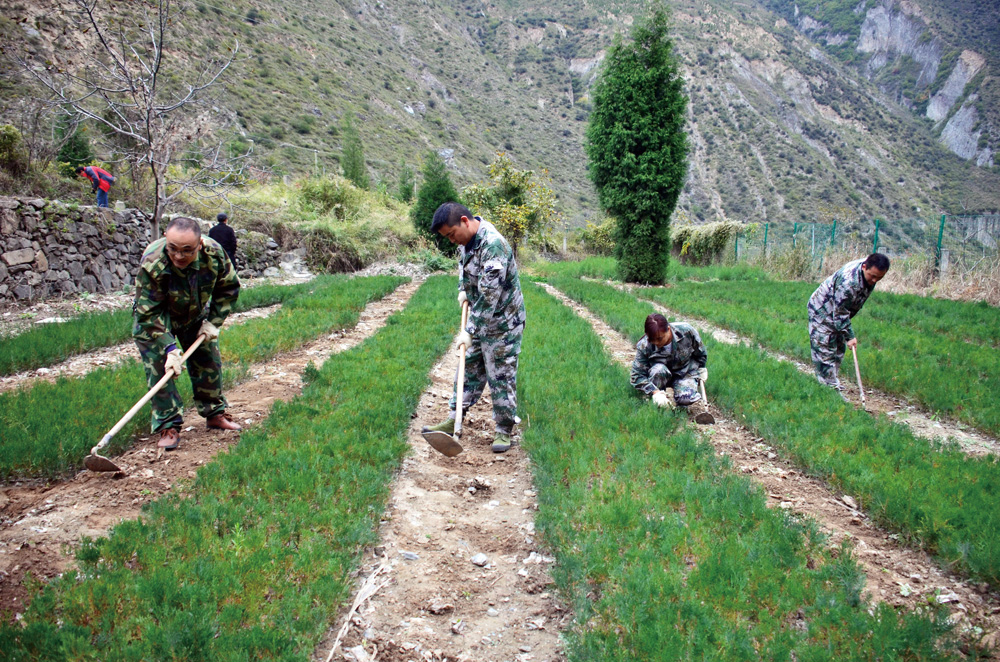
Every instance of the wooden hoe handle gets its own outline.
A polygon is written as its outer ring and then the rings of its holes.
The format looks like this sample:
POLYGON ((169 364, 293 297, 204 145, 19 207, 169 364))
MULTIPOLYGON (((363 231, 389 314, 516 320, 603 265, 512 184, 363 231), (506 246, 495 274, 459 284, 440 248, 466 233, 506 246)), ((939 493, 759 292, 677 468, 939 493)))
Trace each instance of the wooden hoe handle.
MULTIPOLYGON (((454 431, 456 437, 460 435, 461 431, 463 414, 462 410, 464 393, 465 355, 468 348, 463 344, 458 345, 459 363, 456 387, 456 417, 454 431)), ((465 331, 469 313, 469 304, 467 300, 462 302, 461 324, 459 332, 465 331)))
MULTIPOLYGON (((91 455, 97 455, 100 450, 107 445, 110 441, 134 416, 169 380, 175 377, 174 370, 167 370, 165 375, 127 412, 91 451, 91 455)), ((182 362, 186 362, 191 355, 202 343, 206 337, 205 335, 200 335, 196 339, 182 356, 182 362)))
POLYGON ((852 351, 856 370, 856 376, 860 394, 863 407, 866 403, 866 399, 865 394, 862 383, 856 349, 856 347, 852 347, 852 351))

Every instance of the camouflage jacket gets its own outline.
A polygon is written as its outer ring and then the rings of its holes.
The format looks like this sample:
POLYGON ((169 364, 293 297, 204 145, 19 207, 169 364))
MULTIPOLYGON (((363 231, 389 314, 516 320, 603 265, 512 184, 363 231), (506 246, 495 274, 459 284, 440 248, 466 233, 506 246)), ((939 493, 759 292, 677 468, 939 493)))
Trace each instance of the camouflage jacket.
POLYGON ((845 334, 847 341, 855 337, 850 321, 860 310, 874 289, 873 285, 868 285, 864 278, 861 267, 865 259, 858 259, 846 264, 824 281, 813 293, 808 303, 809 322, 824 327, 834 334, 845 334))
POLYGON ((636 344, 636 355, 631 368, 630 381, 635 388, 647 395, 653 394, 657 389, 650 380, 650 368, 657 363, 665 365, 675 380, 695 376, 700 368, 706 367, 707 361, 707 351, 696 329, 687 323, 674 322, 669 325, 673 332, 673 340, 659 349, 645 336, 636 344))
POLYGON ((506 240, 491 223, 475 217, 480 223, 477 233, 467 245, 460 247, 459 256, 459 289, 464 290, 469 302, 469 317, 466 329, 473 338, 492 337, 504 334, 523 326, 526 319, 524 303, 519 281, 518 271, 511 247, 506 240))
POLYGON ((174 266, 165 252, 165 237, 154 241, 145 250, 136 279, 136 294, 133 306, 133 335, 135 339, 154 343, 163 350, 175 343, 173 331, 187 328, 206 319, 218 327, 222 326, 238 296, 240 285, 234 266, 220 245, 209 237, 203 237, 203 245, 194 261, 182 271, 174 266))

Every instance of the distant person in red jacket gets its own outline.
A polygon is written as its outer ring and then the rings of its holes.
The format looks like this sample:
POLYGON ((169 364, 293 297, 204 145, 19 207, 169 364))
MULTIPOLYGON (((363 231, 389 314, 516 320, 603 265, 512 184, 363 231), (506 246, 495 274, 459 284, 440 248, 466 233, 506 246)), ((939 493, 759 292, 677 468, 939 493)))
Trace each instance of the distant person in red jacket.
POLYGON ((235 233, 232 228, 228 225, 228 215, 225 213, 218 213, 217 218, 218 223, 210 229, 209 236, 220 244, 229 256, 235 268, 236 262, 236 257, 237 241, 235 233))
POLYGON ((96 192, 97 204, 98 207, 108 207, 108 192, 115 179, 108 171, 96 166, 90 166, 84 167, 80 166, 76 168, 76 173, 90 180, 92 187, 92 191, 96 192))

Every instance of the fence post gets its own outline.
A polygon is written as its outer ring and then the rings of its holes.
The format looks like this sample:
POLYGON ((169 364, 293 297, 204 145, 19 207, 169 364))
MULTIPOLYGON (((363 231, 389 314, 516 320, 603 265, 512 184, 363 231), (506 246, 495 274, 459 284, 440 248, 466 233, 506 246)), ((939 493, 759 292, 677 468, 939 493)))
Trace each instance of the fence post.
POLYGON ((942 254, 942 247, 943 235, 946 219, 946 214, 942 214, 940 222, 939 235, 936 248, 935 257, 935 272, 940 274, 940 270, 942 254))
POLYGON ((796 236, 799 223, 795 222, 793 228, 793 248, 797 247, 796 246, 796 236))
POLYGON ((763 243, 763 255, 765 259, 767 255, 768 234, 769 222, 765 222, 765 231, 763 243))
POLYGON ((735 236, 734 248, 735 258, 735 262, 739 263, 738 262, 739 258, 739 235, 738 232, 735 236))
POLYGON ((833 226, 831 232, 830 245, 831 249, 832 249, 834 245, 836 229, 837 225, 837 221, 835 218, 833 221, 833 226))
POLYGON ((811 257, 815 258, 815 224, 811 224, 811 257))
POLYGON ((873 247, 873 253, 878 252, 879 230, 880 224, 880 219, 875 219, 875 227, 873 247))

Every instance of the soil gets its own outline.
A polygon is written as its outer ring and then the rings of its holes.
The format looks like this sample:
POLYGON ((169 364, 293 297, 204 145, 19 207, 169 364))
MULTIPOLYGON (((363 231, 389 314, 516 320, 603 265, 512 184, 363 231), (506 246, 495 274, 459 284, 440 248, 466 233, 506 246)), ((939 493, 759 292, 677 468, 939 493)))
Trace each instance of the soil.
POLYGON ((547 568, 554 562, 535 533, 533 516, 538 506, 529 462, 518 441, 505 454, 494 454, 490 448, 494 426, 488 393, 466 414, 461 441, 465 451, 451 459, 433 450, 420 435, 421 425, 436 423, 446 418, 457 367, 457 347, 453 348, 431 372, 432 384, 422 396, 409 431, 410 451, 395 482, 381 526, 379 546, 369 550, 358 574, 359 588, 375 586, 378 590, 351 615, 342 644, 332 651, 338 633, 350 616, 345 609, 314 654, 312 660, 376 660, 381 662, 434 661, 564 661, 559 631, 572 624, 573 616, 559 600, 547 568), (485 554, 485 565, 477 565, 476 555, 485 554))
MULTIPOLYGON (((874 415, 881 413, 901 424, 906 425, 916 436, 941 442, 954 442, 961 451, 973 456, 993 455, 1000 456, 1000 440, 960 422, 928 412, 905 398, 865 387, 865 410, 874 415)), ((670 318, 682 319, 696 324, 700 330, 710 333, 716 340, 729 344, 742 344, 758 347, 777 360, 792 363, 799 371, 814 376, 814 368, 793 358, 758 345, 754 341, 695 317, 681 315, 655 302, 649 302, 670 318)), ((848 400, 862 407, 859 388, 847 375, 853 376, 853 360, 849 354, 845 359, 840 373, 841 383, 848 400)), ((859 345, 859 361, 863 372, 864 347, 859 345)), ((608 284, 625 291, 631 291, 627 286, 609 281, 608 284)), ((865 381, 862 373, 862 386, 865 381)))
MULTIPOLYGON (((958 633, 972 643, 978 643, 994 649, 994 659, 1000 659, 996 647, 1000 641, 1000 593, 985 584, 974 584, 942 568, 924 551, 907 547, 897 536, 873 524, 851 496, 840 493, 781 456, 778 448, 728 417, 727 413, 710 404, 709 409, 716 419, 716 425, 698 427, 720 456, 728 456, 733 470, 748 475, 762 487, 769 506, 785 509, 796 515, 814 520, 828 537, 828 545, 835 555, 845 542, 866 576, 865 597, 869 602, 885 602, 898 608, 915 609, 931 600, 946 605, 958 633)), ((635 353, 633 344, 582 306, 574 302, 553 287, 542 284, 547 290, 589 322, 604 344, 606 351, 623 365, 630 366, 635 353)), ((698 323, 699 329, 712 333, 721 341, 714 328, 698 323)), ((731 333, 723 332, 731 341, 736 337, 731 333)))
POLYGON ((68 298, 30 303, 20 302, 0 302, 0 337, 10 337, 23 332, 35 324, 48 323, 58 323, 87 312, 98 312, 128 307, 132 304, 133 297, 131 293, 117 292, 115 293, 94 295, 88 294, 68 298))
MULTIPOLYGON (((198 468, 239 441, 239 432, 207 429, 195 411, 187 411, 179 449, 167 452, 157 448, 155 436, 142 437, 120 457, 111 458, 123 470, 117 474, 82 471, 60 482, 28 481, 0 487, 0 612, 12 615, 23 611, 30 592, 25 585, 27 575, 45 582, 72 567, 74 552, 83 536, 94 537, 105 535, 118 521, 139 517, 143 505, 170 491, 186 491, 198 468)), ((257 425, 267 417, 275 400, 288 400, 302 392, 301 375, 309 362, 320 365, 332 354, 349 349, 375 333, 390 314, 402 309, 421 283, 415 281, 405 284, 383 299, 367 305, 354 328, 336 332, 250 368, 252 379, 226 390, 230 415, 245 428, 257 425)))
MULTIPOLYGON (((98 368, 113 365, 129 358, 140 359, 139 352, 132 341, 109 347, 105 347, 74 356, 60 363, 6 376, 0 378, 0 393, 30 386, 40 380, 54 382, 59 377, 81 377, 98 368)), ((226 321, 226 329, 253 318, 267 318, 281 309, 281 303, 270 306, 231 314, 226 321)))

